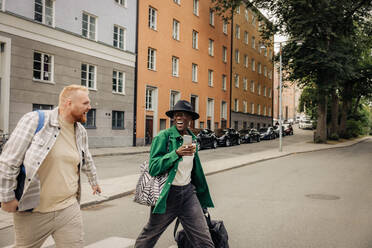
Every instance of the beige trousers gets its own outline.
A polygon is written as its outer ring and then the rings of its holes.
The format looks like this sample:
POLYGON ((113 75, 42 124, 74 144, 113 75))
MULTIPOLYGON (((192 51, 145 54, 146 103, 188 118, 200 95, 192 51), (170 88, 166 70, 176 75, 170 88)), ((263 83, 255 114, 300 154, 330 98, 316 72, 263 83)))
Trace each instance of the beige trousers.
POLYGON ((15 234, 15 248, 40 248, 45 241, 51 234, 55 242, 57 248, 81 248, 84 246, 82 217, 79 204, 77 202, 72 205, 64 209, 48 213, 30 212, 17 212, 13 214, 15 234))

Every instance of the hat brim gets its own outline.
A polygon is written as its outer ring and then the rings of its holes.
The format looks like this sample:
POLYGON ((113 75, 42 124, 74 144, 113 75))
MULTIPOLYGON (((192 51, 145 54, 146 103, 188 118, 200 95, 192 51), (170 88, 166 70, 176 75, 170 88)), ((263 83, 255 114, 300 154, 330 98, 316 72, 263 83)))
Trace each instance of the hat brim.
POLYGON ((194 120, 199 119, 199 117, 200 117, 198 113, 184 110, 170 110, 166 112, 166 115, 171 118, 173 118, 175 112, 185 112, 191 115, 193 121, 194 120))

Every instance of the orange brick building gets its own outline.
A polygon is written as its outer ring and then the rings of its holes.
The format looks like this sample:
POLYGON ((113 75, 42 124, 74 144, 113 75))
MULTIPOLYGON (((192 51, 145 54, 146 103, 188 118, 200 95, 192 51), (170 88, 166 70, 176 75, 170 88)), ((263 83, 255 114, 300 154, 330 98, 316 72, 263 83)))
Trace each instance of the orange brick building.
POLYGON ((242 5, 234 11, 234 16, 232 24, 233 30, 232 62, 231 121, 231 126, 237 130, 244 129, 251 127, 260 128, 260 127, 272 125, 273 97, 273 64, 272 60, 273 52, 273 38, 270 43, 264 45, 260 37, 259 28, 266 22, 258 20, 257 13, 246 7, 242 5))
POLYGON ((213 129, 227 126, 229 122, 230 97, 230 26, 223 23, 220 17, 210 10, 210 1, 193 0, 185 1, 176 0, 170 1, 144 0, 139 2, 138 28, 137 97, 136 137, 137 145, 141 145, 151 142, 152 138, 161 130, 171 126, 171 121, 165 114, 178 100, 183 99, 190 101, 195 109, 200 115, 200 119, 191 124, 196 127, 213 129))

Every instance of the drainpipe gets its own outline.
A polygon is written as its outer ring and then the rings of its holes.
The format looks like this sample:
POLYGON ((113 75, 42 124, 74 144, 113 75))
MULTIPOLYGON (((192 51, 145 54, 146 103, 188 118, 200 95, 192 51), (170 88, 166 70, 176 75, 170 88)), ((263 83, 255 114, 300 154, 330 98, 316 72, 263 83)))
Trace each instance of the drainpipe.
POLYGON ((134 94, 133 113, 133 145, 135 148, 136 144, 136 134, 137 124, 136 120, 137 116, 137 98, 138 78, 138 32, 139 26, 138 28, 139 16, 139 0, 137 0, 136 3, 136 31, 135 54, 135 66, 134 85, 134 94))
POLYGON ((231 33, 230 31, 231 39, 231 43, 230 60, 230 100, 229 117, 229 126, 231 129, 232 115, 232 100, 233 102, 232 95, 232 78, 233 60, 233 44, 234 30, 233 21, 234 11, 232 8, 231 13, 232 11, 231 26, 231 33))

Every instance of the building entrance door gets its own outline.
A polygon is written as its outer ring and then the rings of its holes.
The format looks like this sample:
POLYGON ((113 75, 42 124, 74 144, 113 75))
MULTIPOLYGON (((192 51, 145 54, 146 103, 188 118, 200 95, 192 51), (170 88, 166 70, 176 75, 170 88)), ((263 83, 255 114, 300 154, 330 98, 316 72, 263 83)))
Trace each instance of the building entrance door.
POLYGON ((146 116, 146 120, 145 135, 145 143, 146 145, 151 144, 153 137, 153 116, 146 116))

